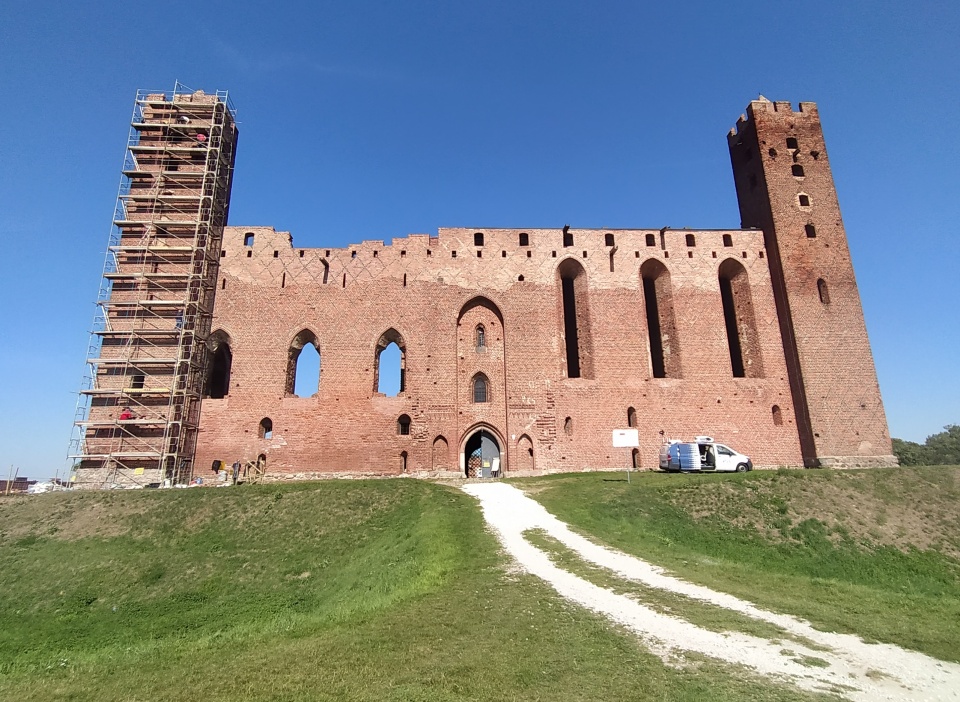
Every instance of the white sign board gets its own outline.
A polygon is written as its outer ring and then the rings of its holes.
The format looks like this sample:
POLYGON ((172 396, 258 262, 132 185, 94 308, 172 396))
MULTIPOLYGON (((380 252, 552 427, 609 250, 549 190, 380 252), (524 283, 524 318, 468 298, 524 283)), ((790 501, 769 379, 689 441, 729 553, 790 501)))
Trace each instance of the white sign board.
POLYGON ((627 447, 639 447, 639 436, 638 429, 621 429, 612 431, 612 444, 614 448, 627 447))

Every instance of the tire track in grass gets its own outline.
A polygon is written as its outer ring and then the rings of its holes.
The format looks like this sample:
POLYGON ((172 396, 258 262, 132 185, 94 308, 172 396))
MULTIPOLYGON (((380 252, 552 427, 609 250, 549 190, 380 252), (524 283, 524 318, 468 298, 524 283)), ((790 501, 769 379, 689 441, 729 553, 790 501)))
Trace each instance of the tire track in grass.
POLYGON ((900 700, 922 702, 960 700, 960 665, 935 659, 888 644, 867 643, 852 635, 821 632, 799 618, 767 611, 741 599, 670 576, 663 569, 642 560, 595 544, 574 532, 535 501, 506 483, 467 484, 462 489, 479 500, 486 520, 506 550, 524 570, 546 581, 562 596, 610 618, 640 636, 647 646, 669 664, 683 664, 685 653, 694 653, 745 667, 814 692, 833 692, 855 701, 900 700), (588 581, 557 566, 548 555, 525 539, 524 532, 539 529, 586 560, 623 578, 723 608, 780 627, 794 636, 815 642, 815 649, 792 640, 786 650, 782 642, 738 632, 709 631, 678 617, 668 615, 588 581))

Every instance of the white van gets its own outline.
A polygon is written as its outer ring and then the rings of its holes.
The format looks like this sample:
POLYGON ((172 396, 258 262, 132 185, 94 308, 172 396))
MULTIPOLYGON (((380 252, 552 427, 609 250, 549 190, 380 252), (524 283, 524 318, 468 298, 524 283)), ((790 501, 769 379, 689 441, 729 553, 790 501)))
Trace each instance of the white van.
POLYGON ((745 472, 754 469, 750 458, 733 450, 727 446, 716 442, 712 437, 698 435, 692 443, 672 440, 661 446, 659 460, 660 469, 669 472, 745 472))

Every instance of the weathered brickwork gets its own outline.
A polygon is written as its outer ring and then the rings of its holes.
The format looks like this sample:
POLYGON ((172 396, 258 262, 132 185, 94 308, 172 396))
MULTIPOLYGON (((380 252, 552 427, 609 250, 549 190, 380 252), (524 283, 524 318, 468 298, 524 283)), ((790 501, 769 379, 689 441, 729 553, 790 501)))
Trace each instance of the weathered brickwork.
POLYGON ((754 101, 728 137, 743 225, 764 230, 792 393, 805 465, 869 466, 895 463, 849 252, 816 104, 802 102, 796 112, 788 102, 754 101))
POLYGON ((464 475, 468 443, 482 431, 499 449, 498 467, 506 474, 655 467, 661 439, 709 434, 751 456, 758 467, 789 465, 883 465, 895 463, 816 107, 756 101, 728 137, 744 229, 735 230, 609 229, 450 229, 340 248, 297 248, 290 234, 267 227, 226 227, 220 254, 205 396, 202 402, 194 472, 206 476, 213 461, 266 460, 268 479, 379 475, 464 475), (396 398, 377 393, 379 354, 391 342, 402 349, 402 388, 396 398), (293 380, 300 351, 310 344, 321 353, 320 379, 314 395, 296 397, 293 380), (641 441, 637 451, 612 447, 611 431, 636 426, 641 441))

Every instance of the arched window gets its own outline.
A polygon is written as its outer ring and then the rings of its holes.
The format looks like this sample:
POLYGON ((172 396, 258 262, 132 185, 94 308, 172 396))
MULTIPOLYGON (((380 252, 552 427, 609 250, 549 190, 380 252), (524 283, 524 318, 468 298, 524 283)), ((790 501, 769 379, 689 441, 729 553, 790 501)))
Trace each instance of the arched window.
POLYGON ((746 269, 736 259, 728 258, 720 265, 718 273, 720 291, 733 377, 763 377, 763 370, 759 339, 752 303, 752 295, 746 269))
POLYGON ((408 469, 408 453, 404 450, 400 455, 400 473, 406 473, 408 469))
POLYGON ((634 407, 629 407, 627 411, 627 423, 628 427, 633 428, 637 428, 637 420, 636 411, 634 407))
POLYGON ((685 234, 685 242, 687 247, 696 247, 696 238, 694 234, 685 234))
POLYGON ((434 440, 432 450, 432 466, 434 470, 444 469, 448 467, 449 448, 447 440, 441 435, 434 440))
POLYGON ((227 396, 229 392, 230 376, 232 364, 232 355, 229 336, 220 329, 211 334, 208 340, 208 348, 211 353, 208 373, 207 374, 204 395, 212 399, 221 399, 227 396))
POLYGON ((783 423, 781 408, 777 405, 772 405, 772 414, 773 424, 776 426, 781 426, 783 423))
POLYGON ((484 246, 484 234, 480 232, 476 232, 474 235, 474 246, 484 246))
POLYGON ((608 232, 605 236, 605 246, 615 246, 615 239, 614 234, 608 232))
POLYGON ((289 395, 294 395, 300 397, 308 397, 317 393, 319 389, 320 373, 320 361, 319 344, 316 336, 312 331, 305 329, 298 333, 294 338, 288 351, 288 362, 285 392, 289 395))
POLYGON ((382 334, 375 347, 374 374, 374 391, 389 396, 395 396, 406 391, 405 381, 406 347, 403 337, 396 329, 391 328, 382 334))
POLYGON ((648 334, 651 373, 656 378, 682 378, 680 348, 673 306, 673 292, 669 272, 662 262, 651 258, 644 262, 640 269, 648 334))
POLYGON ((529 234, 524 232, 519 234, 519 245, 524 247, 529 245, 529 234))
POLYGON ((485 349, 486 345, 485 329, 483 325, 481 324, 476 326, 475 335, 476 347, 478 351, 485 349))
POLYGON ((264 439, 272 439, 273 433, 273 428, 272 419, 265 417, 260 421, 258 431, 259 438, 264 439))
POLYGON ((486 376, 482 373, 476 375, 473 380, 473 403, 486 403, 490 401, 489 392, 489 382, 486 376))
POLYGON ((633 448, 631 454, 631 465, 633 470, 636 470, 640 468, 640 460, 639 451, 637 448, 633 448))
POLYGON ((821 278, 817 280, 817 284, 818 292, 821 303, 826 304, 830 304, 830 296, 827 284, 825 280, 821 278))
POLYGON ((574 259, 565 259, 558 268, 563 315, 563 330, 566 354, 566 369, 568 378, 592 378, 592 337, 588 299, 588 285, 586 273, 582 265, 574 259))
POLYGON ((397 431, 398 435, 410 435, 411 418, 406 414, 402 414, 397 420, 397 431))

